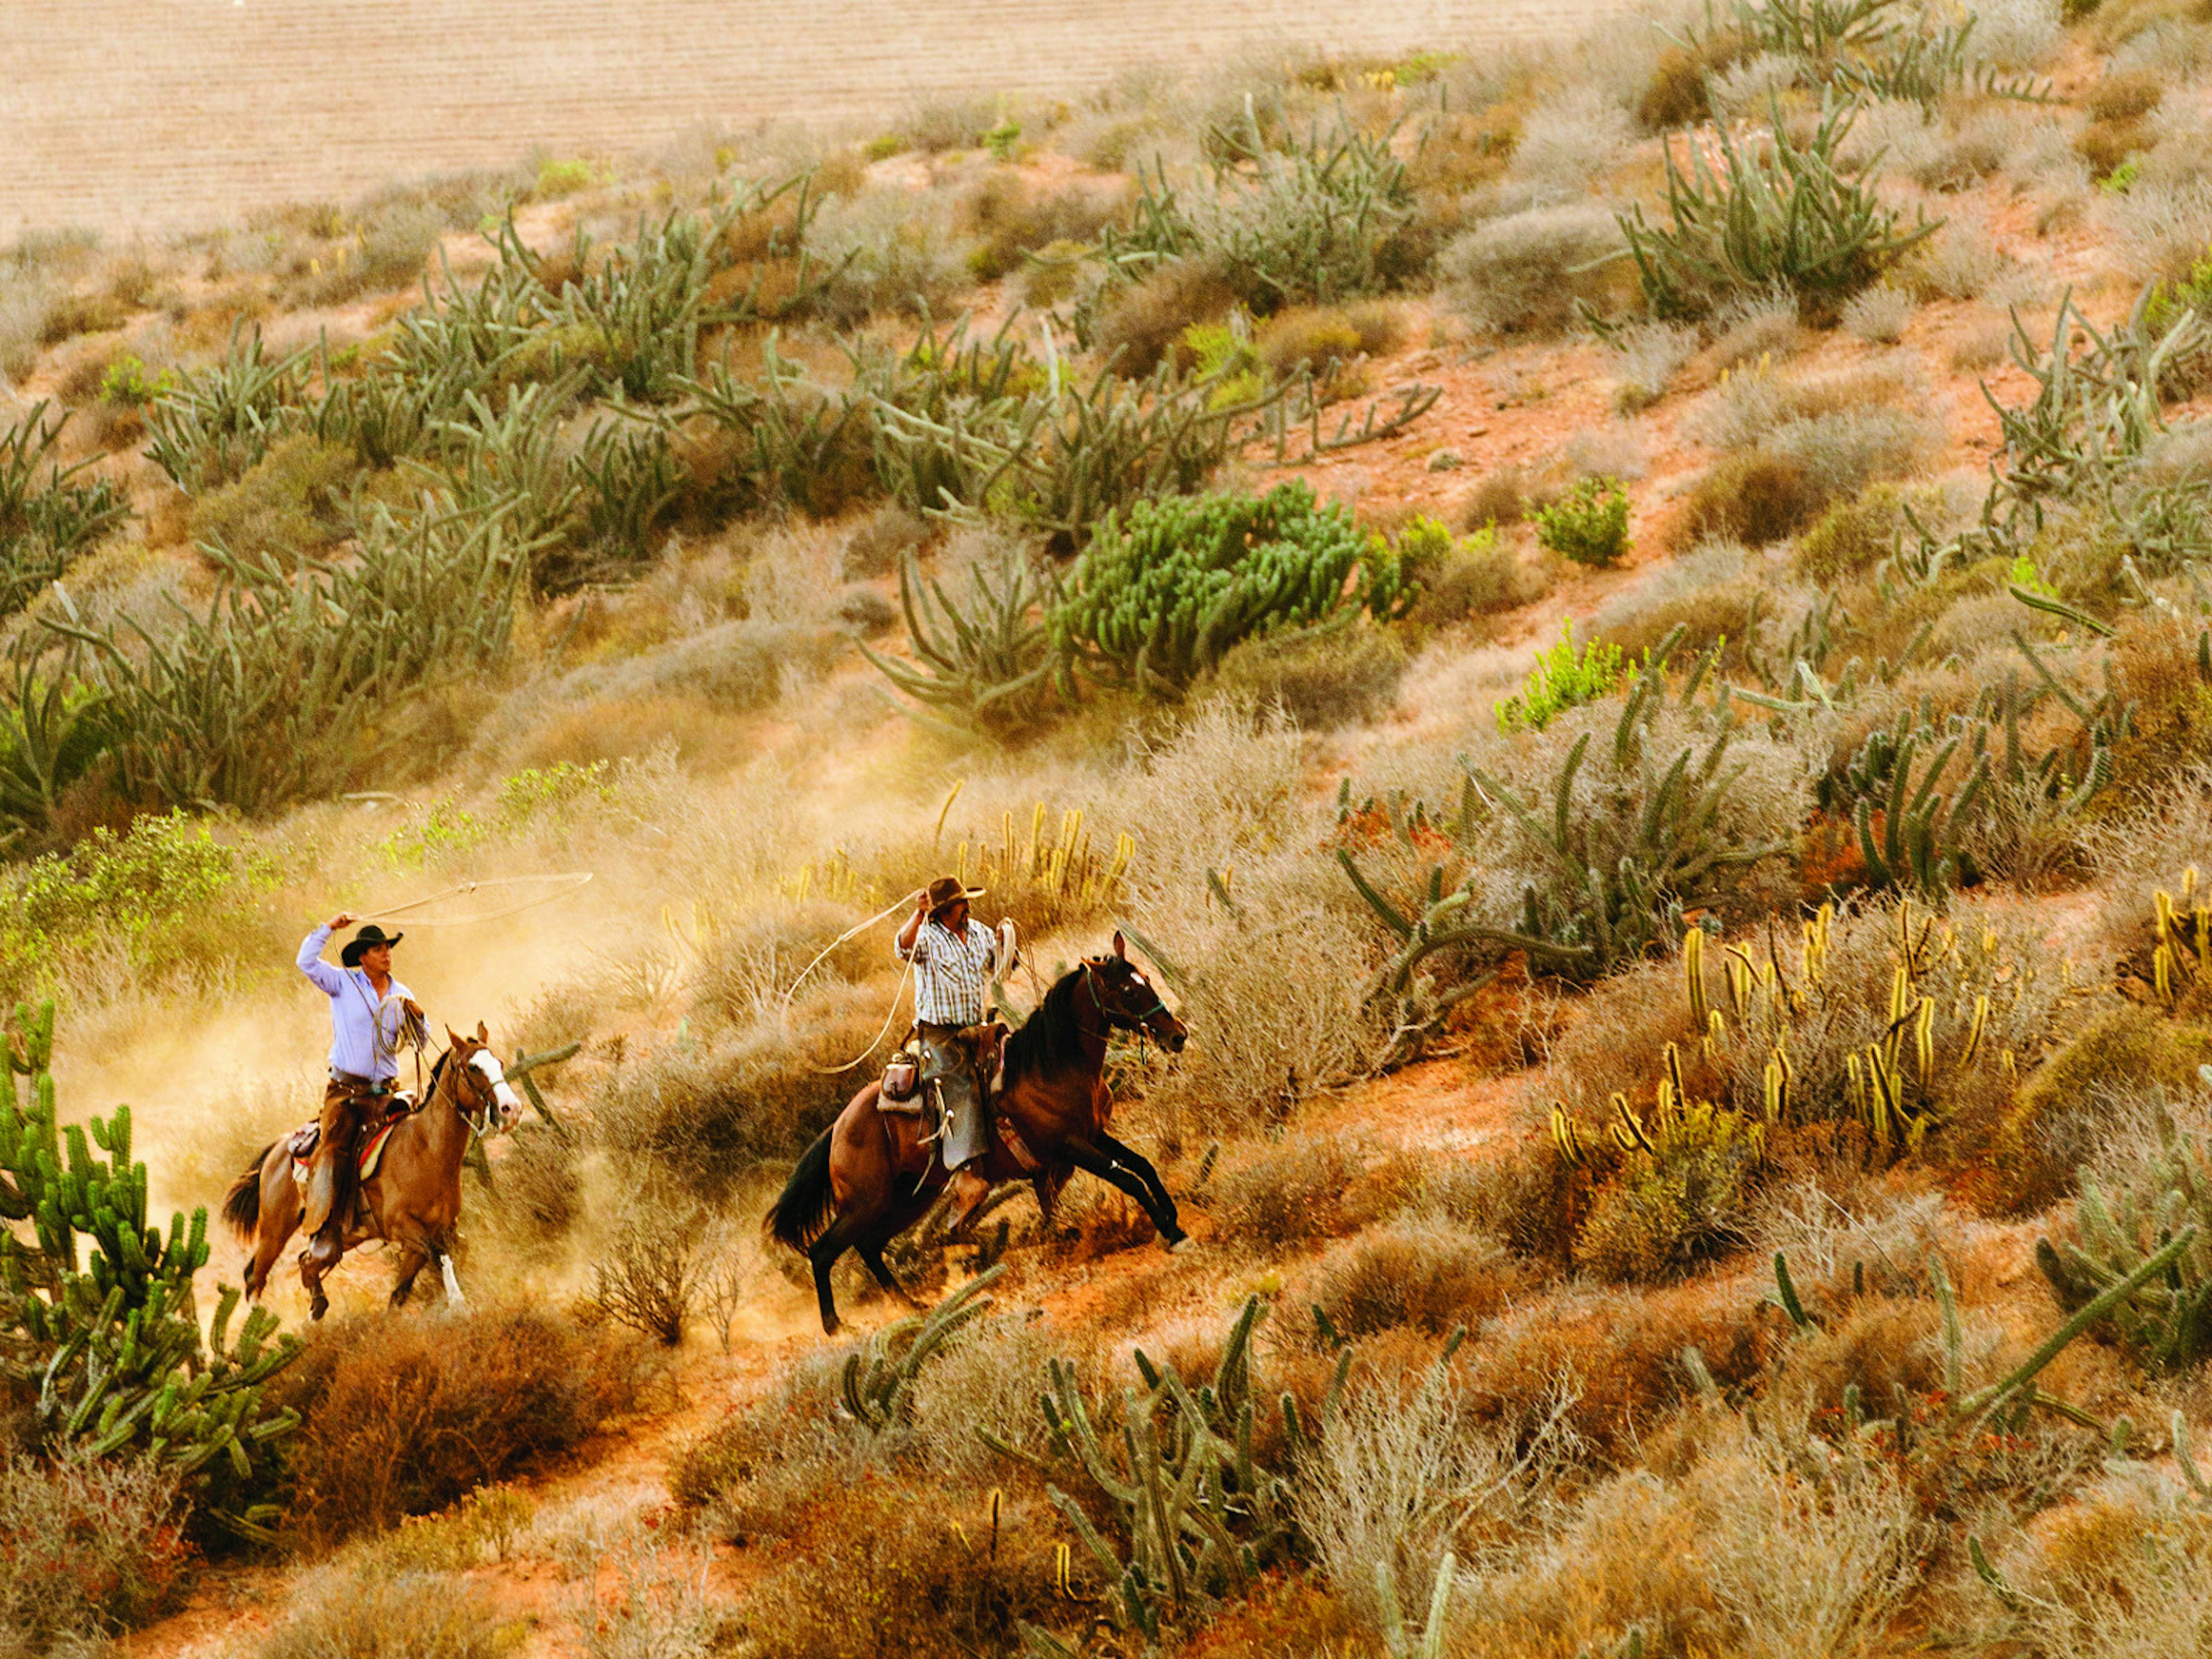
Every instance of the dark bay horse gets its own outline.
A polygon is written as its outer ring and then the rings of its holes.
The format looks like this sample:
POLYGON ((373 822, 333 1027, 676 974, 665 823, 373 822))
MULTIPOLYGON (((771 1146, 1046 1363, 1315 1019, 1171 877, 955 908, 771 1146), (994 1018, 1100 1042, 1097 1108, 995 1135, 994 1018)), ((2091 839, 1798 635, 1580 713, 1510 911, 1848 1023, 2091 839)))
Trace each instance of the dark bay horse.
MULTIPOLYGON (((1116 932, 1111 955, 1087 958, 1051 988, 1028 1021, 1005 1045, 1002 1087, 991 1104, 994 1116, 1012 1124, 1043 1169, 1025 1170, 994 1135, 982 1173, 991 1183, 1031 1178, 1046 1212, 1070 1167, 1100 1177, 1139 1202, 1171 1250, 1185 1241, 1175 1204, 1150 1161, 1108 1133, 1112 1097, 1102 1078, 1110 1030, 1146 1034, 1172 1053, 1182 1048, 1188 1034, 1141 971, 1127 960, 1124 939, 1116 932)), ((830 1281, 830 1268, 847 1249, 854 1249, 884 1290, 911 1302, 883 1260, 884 1245, 927 1213, 950 1176, 931 1146, 921 1143, 921 1118, 878 1111, 879 1081, 862 1089, 805 1153, 763 1224, 775 1238, 810 1258, 825 1333, 840 1328, 830 1281)))
MULTIPOLYGON (((472 1137, 489 1137, 514 1126, 521 1107, 480 1024, 473 1039, 447 1031, 450 1047, 433 1068, 429 1099, 393 1127, 374 1175, 360 1183, 367 1224, 349 1225, 343 1242, 345 1250, 373 1239, 389 1241, 398 1251, 392 1305, 404 1304, 422 1267, 434 1263, 441 1271, 447 1299, 457 1304, 463 1300, 449 1255, 450 1239, 460 1210, 462 1165, 472 1137)), ((295 1179, 289 1135, 266 1146, 229 1188, 221 1212, 253 1250, 245 1287, 249 1300, 258 1300, 278 1256, 303 1219, 303 1200, 295 1179)), ((318 1277, 310 1279, 303 1264, 302 1279, 310 1294, 312 1316, 319 1320, 328 1306, 318 1277)))

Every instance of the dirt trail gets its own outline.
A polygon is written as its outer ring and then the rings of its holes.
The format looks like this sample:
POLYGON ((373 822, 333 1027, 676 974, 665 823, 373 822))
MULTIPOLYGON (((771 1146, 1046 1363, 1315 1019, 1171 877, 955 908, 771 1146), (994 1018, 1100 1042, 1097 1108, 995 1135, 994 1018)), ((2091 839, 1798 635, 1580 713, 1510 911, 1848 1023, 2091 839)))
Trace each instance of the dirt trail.
POLYGON ((1352 8, 1317 0, 1242 0, 1206 8, 1170 7, 1152 0, 847 0, 795 8, 747 0, 13 0, 0 10, 0 240, 32 228, 86 224, 112 234, 236 222, 258 206, 354 196, 397 179, 514 163, 535 145, 562 154, 628 154, 782 122, 887 118, 919 101, 987 101, 1006 93, 1077 96, 1141 64, 1200 70, 1250 52, 1302 45, 1382 56, 1415 49, 1466 50, 1579 33, 1622 0, 1387 0, 1352 8))

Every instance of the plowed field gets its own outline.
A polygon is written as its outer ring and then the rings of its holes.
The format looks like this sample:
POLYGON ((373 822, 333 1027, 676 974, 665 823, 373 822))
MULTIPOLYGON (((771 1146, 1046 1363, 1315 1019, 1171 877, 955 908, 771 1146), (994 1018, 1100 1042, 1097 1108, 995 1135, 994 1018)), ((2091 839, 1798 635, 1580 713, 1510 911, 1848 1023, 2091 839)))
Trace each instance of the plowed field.
POLYGON ((1220 0, 1203 7, 1148 0, 6 0, 0 22, 0 240, 32 228, 86 224, 112 235, 236 221, 258 204, 348 197, 392 179, 514 161, 536 144, 565 153, 645 151, 701 129, 727 132, 761 122, 892 113, 915 100, 1005 92, 1078 93, 1141 62, 1191 66, 1245 48, 1300 44, 1382 53, 1417 48, 1466 50, 1578 31, 1622 0, 1220 0))

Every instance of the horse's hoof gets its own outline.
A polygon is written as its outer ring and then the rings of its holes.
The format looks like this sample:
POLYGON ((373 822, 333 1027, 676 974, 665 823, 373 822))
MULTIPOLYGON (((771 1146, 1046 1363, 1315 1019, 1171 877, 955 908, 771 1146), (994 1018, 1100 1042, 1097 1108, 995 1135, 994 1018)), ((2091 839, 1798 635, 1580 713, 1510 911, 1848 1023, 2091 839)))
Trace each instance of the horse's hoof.
POLYGON ((1196 1248, 1196 1241, 1187 1234, 1167 1243, 1166 1248, 1170 1254, 1182 1255, 1194 1251, 1196 1248))

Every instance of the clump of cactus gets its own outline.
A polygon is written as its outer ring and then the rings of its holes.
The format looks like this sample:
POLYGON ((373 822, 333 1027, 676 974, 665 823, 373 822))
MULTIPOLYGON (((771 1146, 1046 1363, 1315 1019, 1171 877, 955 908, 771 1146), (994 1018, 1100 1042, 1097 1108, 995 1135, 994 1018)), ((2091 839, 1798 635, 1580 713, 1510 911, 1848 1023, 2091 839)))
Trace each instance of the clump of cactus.
POLYGON ((969 1281, 926 1314, 906 1319, 869 1336, 860 1349, 848 1357, 841 1378, 841 1395, 846 1409, 854 1419, 878 1434, 904 1424, 912 1388, 924 1365, 960 1328, 981 1315, 986 1307, 977 1298, 1006 1272, 1003 1266, 995 1266, 969 1281))
MULTIPOLYGON (((1667 680, 1666 664, 1684 631, 1678 626, 1638 673, 1607 744, 1591 760, 1592 732, 1573 744, 1545 799, 1528 799, 1485 770, 1469 765, 1456 812, 1437 815, 1420 804, 1389 815, 1398 839, 1429 865, 1412 903, 1394 900, 1365 875, 1347 848, 1338 853, 1350 878, 1399 945, 1375 988, 1400 1007, 1401 1054, 1412 1050, 1449 1006, 1443 983, 1422 994, 1415 971, 1439 957, 1462 984, 1504 951, 1524 951, 1532 971, 1584 982, 1668 947, 1680 933, 1685 909, 1724 902, 1745 872, 1784 850, 1783 843, 1744 840, 1728 828, 1729 795, 1741 773, 1726 763, 1734 726, 1724 704, 1714 717, 1710 735, 1667 755, 1651 752, 1652 720, 1671 697, 1688 705, 1716 659, 1704 657, 1676 693, 1667 680), (1543 875, 1525 884, 1518 918, 1468 919, 1484 877, 1476 857, 1496 849, 1502 832, 1543 875), (1577 808, 1576 788, 1586 761, 1609 772, 1607 794, 1621 809, 1601 814, 1577 808)), ((1347 786, 1340 800, 1340 818, 1349 826, 1355 817, 1347 786)))
MULTIPOLYGON (((1247 1298, 1210 1382, 1194 1385, 1139 1351, 1133 1358, 1146 1387, 1122 1391, 1118 1428, 1096 1421, 1072 1364, 1052 1360, 1042 1401, 1047 1447, 1042 1456, 1019 1449, 985 1428, 978 1434, 994 1449, 1037 1466, 1053 1480, 1048 1493, 1114 1588, 1103 1611, 1115 1627, 1152 1645, 1161 1642, 1163 1627, 1192 1624, 1231 1594, 1246 1593, 1295 1547, 1290 1480, 1259 1460, 1253 1449, 1256 1413, 1249 1367, 1251 1337, 1263 1314, 1259 1297, 1247 1298), (1059 1483, 1085 1480, 1114 1516, 1109 1536, 1059 1483)), ((1316 1433, 1285 1395, 1280 1406, 1294 1452, 1316 1433)), ((1030 1650, 1048 1659, 1070 1651, 1048 1633, 1024 1627, 1030 1650)), ((1341 1355, 1324 1415, 1340 1395, 1352 1355, 1341 1355)))
POLYGON ((218 587, 204 615, 180 611, 178 627, 159 636, 130 618, 118 627, 91 629, 70 609, 46 626, 88 649, 85 678, 101 695, 122 772, 129 784, 179 806, 215 801, 251 811, 294 796, 316 781, 315 767, 392 698, 434 673, 493 667, 504 659, 527 577, 530 545, 510 531, 505 506, 472 512, 436 497, 405 514, 379 506, 362 527, 362 557, 343 565, 306 560, 296 575, 266 556, 252 561, 210 544, 204 550, 218 568, 218 587))
POLYGON ((1017 732, 1036 718, 1053 693, 1049 632, 1041 609, 1052 595, 1050 574, 1019 550, 1009 550, 994 564, 980 561, 968 568, 964 603, 934 578, 925 576, 910 552, 901 560, 900 593, 914 663, 883 656, 862 641, 858 648, 912 703, 901 708, 917 719, 993 734, 1017 732))
POLYGON ((65 468, 50 456, 67 416, 48 420, 49 404, 40 401, 11 426, 0 427, 0 616, 17 611, 40 588, 62 574, 72 557, 129 515, 124 495, 106 477, 82 477, 90 461, 65 468))
POLYGON ((0 1218, 29 1226, 29 1239, 0 1228, 0 1370, 35 1389, 40 1424, 49 1442, 76 1456, 146 1455, 192 1482, 216 1519, 248 1535, 266 1536, 276 1511, 255 1498, 271 1476, 267 1447, 297 1424, 292 1413, 268 1413, 261 1402, 262 1386, 300 1351, 296 1339, 277 1336, 275 1316, 254 1308, 233 1340, 228 1327, 240 1298, 226 1285, 204 1340, 195 1308, 192 1276, 208 1261, 206 1210, 173 1216, 167 1236, 148 1224, 146 1165, 133 1162, 129 1107, 82 1126, 58 1124, 51 1062, 55 1006, 48 1001, 34 1014, 21 1006, 6 1055, 9 1086, 0 1100, 0 1218))
POLYGON ((1693 143, 1686 173, 1669 142, 1665 148, 1668 223, 1654 227, 1638 205, 1619 219, 1650 310, 1662 319, 1698 317, 1732 295, 1789 290, 1808 318, 1832 318, 1848 297, 1871 285, 1943 222, 1920 218, 1909 228, 1900 228, 1898 211, 1881 204, 1870 173, 1846 172, 1835 155, 1856 115, 1854 105, 1831 101, 1814 133, 1801 144, 1778 114, 1767 138, 1741 143, 1723 124, 1713 130, 1720 162, 1716 167, 1693 143))
POLYGON ((1062 659, 1089 677, 1168 696, 1178 696, 1240 641, 1256 635, 1348 623, 1363 610, 1387 617, 1410 600, 1411 592, 1395 556, 1360 533, 1341 504, 1319 504, 1306 484, 1294 481, 1259 497, 1230 493, 1138 503, 1122 520, 1109 516, 1077 562, 1050 617, 1054 648, 1062 659))

